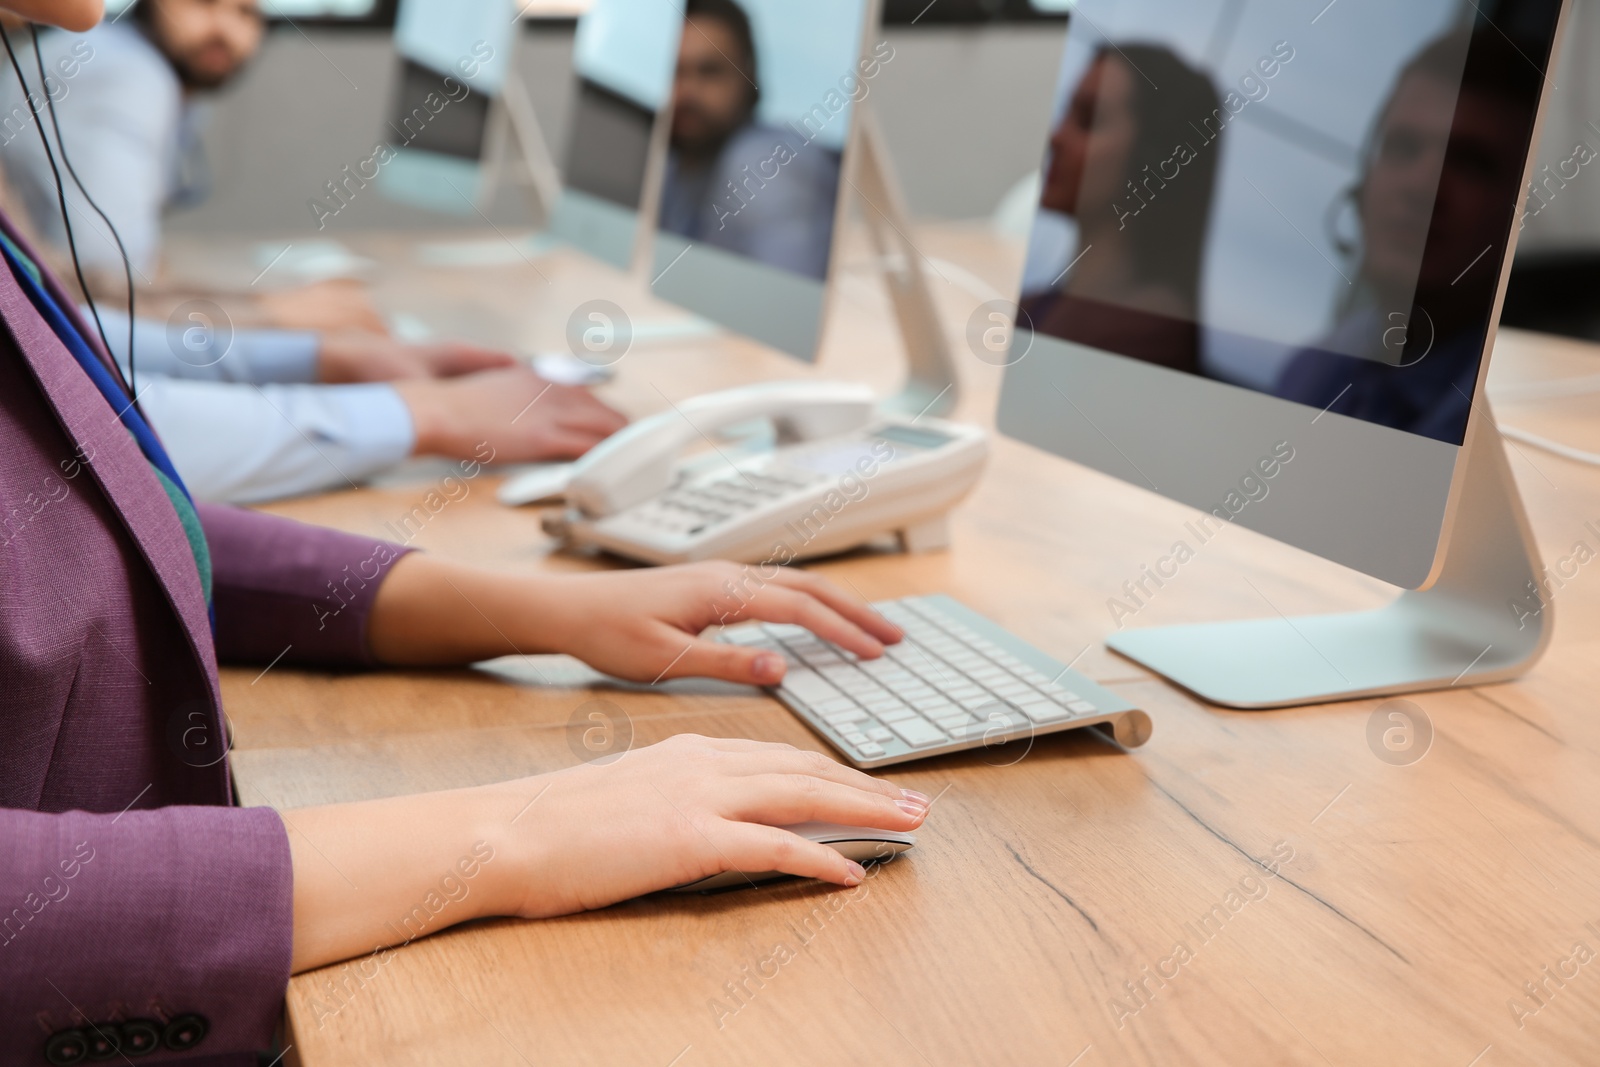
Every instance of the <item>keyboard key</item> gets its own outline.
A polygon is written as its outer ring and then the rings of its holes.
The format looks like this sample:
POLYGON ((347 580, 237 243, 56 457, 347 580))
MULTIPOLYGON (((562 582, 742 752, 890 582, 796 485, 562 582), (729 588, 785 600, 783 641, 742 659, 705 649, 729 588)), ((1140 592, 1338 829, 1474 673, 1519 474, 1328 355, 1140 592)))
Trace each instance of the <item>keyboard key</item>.
POLYGON ((843 735, 846 741, 853 745, 858 747, 862 744, 868 743, 868 736, 859 732, 850 732, 843 735))
POLYGON ((837 727, 845 724, 863 721, 871 718, 865 710, 858 707, 854 707, 849 709, 835 712, 821 716, 825 721, 837 727))
POLYGON ((1079 700, 1068 704, 1067 707, 1070 711, 1081 714, 1095 713, 1098 709, 1093 703, 1079 700))
POLYGON ((936 724, 948 732, 952 731, 957 727, 968 725, 974 721, 970 715, 962 713, 957 715, 935 719, 936 724))
POLYGON ((837 698, 824 701, 813 705, 813 709, 820 714, 824 715, 853 708, 857 706, 855 701, 847 697, 837 697, 837 698))
POLYGON ((902 705, 899 709, 877 712, 877 718, 882 721, 891 725, 895 722, 917 717, 916 713, 909 708, 902 705))
POLYGON ((948 738, 939 728, 919 717, 913 717, 897 722, 890 723, 891 728, 905 743, 914 747, 922 747, 943 742, 948 738))
POLYGON ((836 688, 816 673, 807 669, 796 669, 788 671, 782 682, 782 689, 808 705, 816 705, 824 701, 837 699, 842 695, 836 688))
POLYGON ((885 751, 880 744, 871 741, 867 741, 855 746, 858 753, 862 756, 868 758, 877 758, 885 754, 885 751))
POLYGON ((1034 722, 1043 723, 1061 720, 1070 717, 1070 713, 1066 710, 1052 702, 1042 701, 1026 702, 1018 704, 1022 711, 1034 722))
POLYGON ((893 736, 892 730, 882 726, 878 726, 869 729, 866 731, 868 738, 876 742, 881 742, 890 740, 893 736))
POLYGON ((790 638, 811 637, 811 633, 803 627, 791 624, 765 624, 761 628, 769 635, 782 641, 790 638))

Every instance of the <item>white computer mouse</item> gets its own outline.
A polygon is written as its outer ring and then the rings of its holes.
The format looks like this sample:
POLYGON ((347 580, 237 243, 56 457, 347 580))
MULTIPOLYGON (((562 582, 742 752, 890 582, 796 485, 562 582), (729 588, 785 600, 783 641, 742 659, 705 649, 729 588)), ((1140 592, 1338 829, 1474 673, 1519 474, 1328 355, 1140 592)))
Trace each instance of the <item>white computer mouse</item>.
MULTIPOLYGON (((817 822, 807 822, 783 828, 813 841, 830 846, 847 858, 863 864, 886 861, 913 847, 916 842, 914 834, 881 829, 817 822)), ((729 871, 672 888, 672 892, 703 892, 755 884, 792 876, 776 871, 754 872, 729 871)))

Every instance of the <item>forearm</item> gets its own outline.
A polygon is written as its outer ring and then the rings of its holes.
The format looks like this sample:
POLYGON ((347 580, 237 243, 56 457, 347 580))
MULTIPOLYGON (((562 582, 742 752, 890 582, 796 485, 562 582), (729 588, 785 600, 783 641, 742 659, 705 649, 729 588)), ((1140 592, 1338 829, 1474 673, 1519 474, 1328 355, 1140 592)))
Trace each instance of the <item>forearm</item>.
POLYGON ((513 858, 503 835, 533 792, 523 782, 304 809, 284 813, 294 868, 294 928, 292 969, 295 973, 395 946, 469 919, 514 913, 517 905, 513 858), (518 799, 518 784, 530 796, 518 799))
POLYGON ((570 593, 567 587, 582 579, 557 575, 517 576, 502 574, 413 552, 396 563, 378 591, 368 623, 370 651, 379 662, 391 665, 430 666, 471 663, 504 655, 565 651, 550 622, 570 593))

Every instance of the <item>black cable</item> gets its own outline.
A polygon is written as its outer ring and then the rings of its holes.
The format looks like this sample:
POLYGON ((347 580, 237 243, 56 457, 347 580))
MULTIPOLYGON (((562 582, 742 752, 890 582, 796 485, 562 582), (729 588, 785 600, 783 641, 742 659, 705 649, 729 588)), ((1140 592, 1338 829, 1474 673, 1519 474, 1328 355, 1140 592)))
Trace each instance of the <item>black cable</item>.
MULTIPOLYGON (((33 117, 54 178, 60 209, 77 279, 88 303, 101 339, 108 354, 111 349, 92 296, 82 271, 70 222, 64 188, 57 165, 42 124, 38 122, 38 114, 35 109, 33 117)), ((0 37, 29 106, 33 110, 32 96, 4 25, 0 22, 0 37)), ((114 358, 111 361, 120 378, 121 374, 114 358)))
MULTIPOLYGON (((124 268, 127 291, 129 388, 133 396, 137 396, 137 374, 135 356, 135 289, 130 258, 115 226, 90 194, 70 161, 53 102, 48 90, 48 76, 44 67, 36 24, 29 23, 29 28, 35 54, 35 58, 62 161, 74 183, 86 201, 108 228, 118 249, 124 268)), ((86 297, 93 303, 86 290, 86 297)))

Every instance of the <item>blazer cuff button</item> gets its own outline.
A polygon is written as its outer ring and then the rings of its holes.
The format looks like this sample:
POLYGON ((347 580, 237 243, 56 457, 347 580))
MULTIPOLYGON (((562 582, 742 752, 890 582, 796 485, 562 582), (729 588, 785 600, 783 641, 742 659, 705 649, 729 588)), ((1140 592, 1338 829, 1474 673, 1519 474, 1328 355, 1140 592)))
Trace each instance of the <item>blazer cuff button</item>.
POLYGON ((162 1044, 163 1034, 159 1024, 151 1020, 143 1019, 134 1019, 121 1024, 122 1054, 135 1058, 149 1054, 162 1044))
POLYGON ((86 1060, 92 1062, 107 1061, 117 1057, 121 1050, 121 1037, 120 1028, 115 1024, 108 1023, 97 1025, 90 1025, 84 1029, 87 1045, 86 1060))
POLYGON ((208 1022, 204 1017, 192 1013, 179 1016, 167 1025, 163 1034, 163 1043, 168 1050, 181 1051, 193 1048, 202 1041, 208 1030, 208 1022))
POLYGON ((87 1038, 83 1030, 69 1029, 57 1032, 49 1038, 45 1047, 45 1057, 47 1062, 55 1067, 64 1067, 82 1062, 87 1056, 89 1050, 87 1038))

